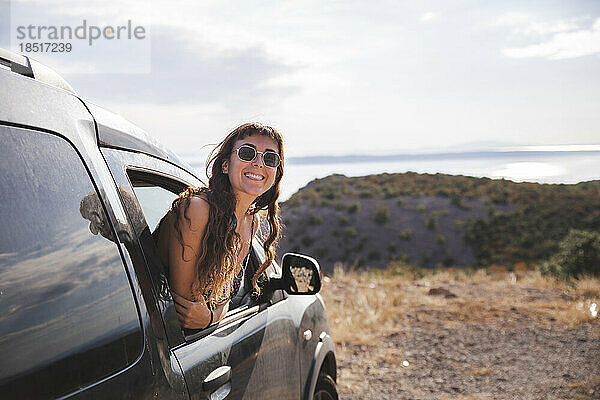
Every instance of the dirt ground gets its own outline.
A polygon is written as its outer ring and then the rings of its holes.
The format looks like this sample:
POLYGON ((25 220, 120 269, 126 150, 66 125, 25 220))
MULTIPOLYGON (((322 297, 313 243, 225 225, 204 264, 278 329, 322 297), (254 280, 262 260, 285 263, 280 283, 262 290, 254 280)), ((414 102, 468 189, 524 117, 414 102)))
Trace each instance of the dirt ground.
POLYGON ((594 313, 599 305, 600 283, 596 281, 573 288, 553 283, 532 272, 491 274, 482 272, 470 277, 448 273, 416 280, 392 278, 385 279, 339 274, 325 280, 322 291, 337 348, 338 390, 342 399, 600 399, 600 320, 594 313))

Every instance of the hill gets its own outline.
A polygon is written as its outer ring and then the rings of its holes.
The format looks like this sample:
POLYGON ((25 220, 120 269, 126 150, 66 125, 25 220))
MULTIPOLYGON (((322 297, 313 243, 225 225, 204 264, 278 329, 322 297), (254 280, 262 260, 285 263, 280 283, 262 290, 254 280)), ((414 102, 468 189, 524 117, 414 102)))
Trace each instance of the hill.
POLYGON ((591 181, 574 185, 558 184, 516 183, 511 181, 440 174, 422 174, 408 172, 397 174, 382 174, 357 177, 334 175, 312 181, 282 204, 281 218, 285 226, 279 246, 278 255, 290 251, 309 254, 318 259, 325 271, 332 272, 334 264, 338 262, 357 267, 386 267, 390 261, 397 260, 430 267, 444 265, 468 266, 473 265, 532 263, 548 258, 557 250, 559 242, 571 228, 600 232, 600 181, 591 181))

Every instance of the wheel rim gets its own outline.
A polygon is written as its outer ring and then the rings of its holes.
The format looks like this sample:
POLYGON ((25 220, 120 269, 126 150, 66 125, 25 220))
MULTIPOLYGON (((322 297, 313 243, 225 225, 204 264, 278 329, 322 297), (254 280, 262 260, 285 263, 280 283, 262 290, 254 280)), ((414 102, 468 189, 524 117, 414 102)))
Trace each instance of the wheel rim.
POLYGON ((330 393, 324 390, 320 390, 316 392, 314 396, 314 400, 334 400, 334 399, 330 393))

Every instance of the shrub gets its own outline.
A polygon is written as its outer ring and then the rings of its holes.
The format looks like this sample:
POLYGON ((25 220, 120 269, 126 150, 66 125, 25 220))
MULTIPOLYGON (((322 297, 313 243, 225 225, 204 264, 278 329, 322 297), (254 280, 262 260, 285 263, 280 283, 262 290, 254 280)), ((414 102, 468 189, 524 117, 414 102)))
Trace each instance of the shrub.
POLYGON ((425 225, 428 229, 437 231, 439 227, 438 218, 437 214, 432 213, 427 216, 427 217, 425 221, 425 225))
POLYGON ((429 254, 422 253, 424 254, 420 255, 422 256, 422 262, 421 264, 426 266, 427 265, 429 264, 431 259, 429 254))
POLYGON ((334 209, 338 211, 341 211, 345 209, 346 207, 344 203, 340 202, 335 202, 333 205, 334 209))
POLYGON ((388 246, 388 249, 390 253, 395 253, 397 251, 397 247, 396 242, 392 241, 391 241, 388 246))
POLYGON ((327 255, 328 251, 328 248, 324 247, 320 247, 314 250, 314 255, 319 258, 323 258, 327 255))
POLYGON ((361 203, 357 201, 350 203, 347 208, 347 211, 350 213, 355 213, 359 212, 361 207, 361 203))
POLYGON ((422 268, 411 264, 406 260, 400 259, 398 260, 394 260, 389 263, 385 269, 381 270, 376 270, 371 273, 375 275, 388 276, 401 276, 410 279, 414 280, 423 278, 429 272, 422 268))
POLYGON ((343 216, 340 217, 338 221, 340 226, 347 226, 349 225, 349 221, 348 217, 343 215, 343 216))
POLYGON ((403 206, 405 204, 405 200, 401 198, 399 198, 396 200, 396 204, 399 206, 403 206))
POLYGON ((410 241, 412 238, 413 234, 411 230, 409 229, 403 229, 405 230, 401 230, 398 234, 399 238, 406 241, 410 241))
POLYGON ((388 207, 384 205, 380 205, 376 207, 374 214, 374 219, 377 224, 383 225, 387 223, 388 223, 391 218, 391 216, 390 211, 388 207))
POLYGON ((454 258, 450 255, 446 255, 443 260, 442 262, 444 266, 448 267, 454 264, 454 258))
POLYGON ((290 199, 282 203, 281 206, 282 209, 291 209, 297 207, 301 205, 301 200, 299 196, 292 196, 290 199))
POLYGON ((446 242, 446 237, 442 234, 438 234, 436 238, 436 242, 440 245, 444 245, 446 242))
POLYGON ((306 235, 307 236, 302 237, 301 241, 302 245, 306 247, 310 247, 315 240, 310 236, 306 235))
POLYGON ((352 249, 353 251, 358 253, 358 252, 362 251, 364 247, 364 243, 363 241, 359 241, 352 249))
POLYGON ((419 204, 416 208, 417 211, 421 213, 422 213, 426 212, 427 208, 426 205, 422 204, 419 204))
POLYGON ((382 190, 383 197, 387 199, 388 198, 394 198, 396 195, 395 191, 392 189, 394 188, 384 187, 382 190))
POLYGON ((347 239, 355 238, 358 234, 357 230, 354 227, 350 226, 344 229, 344 238, 347 239))
POLYGON ((374 261, 374 260, 378 260, 381 258, 380 254, 377 250, 373 250, 369 252, 367 256, 368 259, 374 261))
POLYGON ((535 268, 543 274, 551 274, 564 279, 577 278, 586 274, 600 276, 600 233, 571 229, 569 233, 559 244, 559 252, 552 256, 549 260, 539 265, 535 268))
POLYGON ((321 223, 322 223, 322 219, 320 216, 313 214, 310 216, 309 223, 309 224, 313 225, 317 225, 321 223))
POLYGON ((466 210, 470 209, 470 206, 469 206, 465 204, 463 199, 460 194, 456 193, 451 193, 450 196, 450 203, 455 206, 461 209, 466 210))

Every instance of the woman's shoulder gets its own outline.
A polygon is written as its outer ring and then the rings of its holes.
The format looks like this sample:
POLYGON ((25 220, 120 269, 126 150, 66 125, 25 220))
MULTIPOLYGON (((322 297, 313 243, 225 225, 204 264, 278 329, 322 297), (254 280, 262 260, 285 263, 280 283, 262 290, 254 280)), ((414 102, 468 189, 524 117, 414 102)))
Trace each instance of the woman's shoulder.
POLYGON ((209 218, 210 206, 206 198, 203 194, 195 194, 190 196, 187 202, 179 204, 179 218, 183 218, 189 221, 192 228, 199 225, 202 226, 206 225, 209 218))

